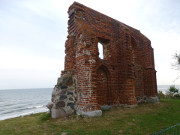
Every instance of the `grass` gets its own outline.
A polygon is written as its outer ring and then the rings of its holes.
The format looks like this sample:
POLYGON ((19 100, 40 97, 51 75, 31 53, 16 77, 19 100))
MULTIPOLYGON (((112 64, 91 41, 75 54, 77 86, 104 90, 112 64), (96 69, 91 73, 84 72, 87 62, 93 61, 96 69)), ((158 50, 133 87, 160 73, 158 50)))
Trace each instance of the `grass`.
POLYGON ((68 135, 127 135, 149 135, 160 130, 176 124, 180 122, 180 100, 172 99, 162 99, 160 103, 148 104, 142 104, 134 108, 125 108, 119 107, 113 108, 109 111, 104 112, 101 117, 87 118, 79 117, 75 115, 67 118, 57 119, 51 119, 48 114, 44 113, 34 114, 29 116, 21 117, 0 121, 0 135, 61 135, 62 132, 68 132, 68 135))

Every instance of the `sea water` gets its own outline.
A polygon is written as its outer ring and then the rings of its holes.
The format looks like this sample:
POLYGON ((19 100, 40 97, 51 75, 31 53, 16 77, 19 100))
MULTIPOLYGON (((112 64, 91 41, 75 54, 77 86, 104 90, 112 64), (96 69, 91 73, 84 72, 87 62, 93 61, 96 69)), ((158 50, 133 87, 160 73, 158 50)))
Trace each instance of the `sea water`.
MULTIPOLYGON (((40 89, 25 89, 7 90, 0 90, 0 120, 2 120, 16 117, 23 116, 35 113, 43 112, 47 112, 49 110, 46 108, 46 104, 51 101, 51 94, 53 90, 53 88, 44 88, 40 89)), ((158 85, 158 91, 163 91, 163 94, 171 86, 167 85, 158 85)), ((176 85, 175 87, 180 89, 180 85, 176 85)))
POLYGON ((40 89, 25 89, 7 90, 0 90, 0 120, 2 120, 16 117, 23 116, 35 113, 43 112, 47 112, 48 110, 46 107, 46 105, 51 99, 52 88, 44 88, 40 89))

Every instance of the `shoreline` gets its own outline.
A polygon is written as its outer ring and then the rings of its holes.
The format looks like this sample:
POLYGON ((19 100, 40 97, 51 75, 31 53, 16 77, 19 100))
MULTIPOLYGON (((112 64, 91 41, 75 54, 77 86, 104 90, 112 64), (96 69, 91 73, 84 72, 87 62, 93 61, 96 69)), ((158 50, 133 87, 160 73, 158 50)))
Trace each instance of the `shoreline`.
POLYGON ((6 120, 17 118, 28 116, 35 114, 45 113, 49 111, 47 110, 48 111, 44 111, 32 112, 25 113, 18 115, 8 116, 4 118, 1 119, 0 117, 0 122, 6 120))

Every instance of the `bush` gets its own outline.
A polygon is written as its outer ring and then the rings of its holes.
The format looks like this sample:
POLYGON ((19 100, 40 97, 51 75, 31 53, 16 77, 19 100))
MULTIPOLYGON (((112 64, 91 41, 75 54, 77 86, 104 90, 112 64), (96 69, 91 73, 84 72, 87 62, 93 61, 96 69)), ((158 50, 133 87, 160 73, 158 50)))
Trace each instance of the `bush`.
POLYGON ((179 89, 174 86, 176 85, 171 85, 166 93, 166 97, 168 98, 172 98, 170 99, 175 98, 178 99, 176 98, 180 99, 180 96, 179 89))
POLYGON ((171 85, 169 89, 169 93, 171 93, 174 97, 174 94, 179 93, 179 89, 175 88, 175 85, 171 85))
POLYGON ((174 96, 175 99, 180 99, 180 93, 176 94, 174 96))
POLYGON ((158 91, 158 94, 160 98, 165 98, 166 96, 162 91, 158 91))

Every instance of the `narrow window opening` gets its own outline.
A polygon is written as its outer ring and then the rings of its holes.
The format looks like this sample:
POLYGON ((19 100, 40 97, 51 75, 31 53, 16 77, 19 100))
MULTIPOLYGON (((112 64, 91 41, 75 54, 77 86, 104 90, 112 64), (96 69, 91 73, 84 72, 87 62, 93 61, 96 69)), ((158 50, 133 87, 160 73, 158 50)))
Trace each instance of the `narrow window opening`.
POLYGON ((102 59, 107 60, 109 56, 108 53, 108 46, 110 42, 110 40, 106 39, 105 39, 98 37, 98 44, 99 58, 102 59))
POLYGON ((103 52, 103 46, 99 41, 98 43, 98 48, 99 54, 99 58, 104 59, 103 52))

